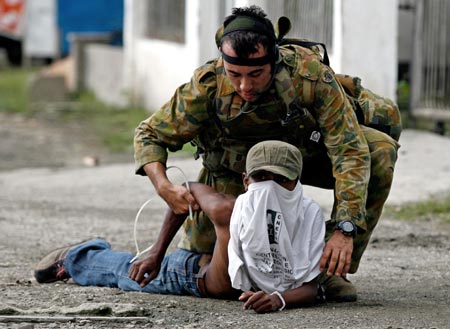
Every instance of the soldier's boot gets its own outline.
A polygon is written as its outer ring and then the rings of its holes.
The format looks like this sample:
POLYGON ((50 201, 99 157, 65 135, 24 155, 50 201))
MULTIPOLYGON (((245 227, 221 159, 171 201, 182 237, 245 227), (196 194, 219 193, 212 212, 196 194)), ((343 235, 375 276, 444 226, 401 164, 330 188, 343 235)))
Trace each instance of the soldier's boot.
POLYGON ((329 276, 323 273, 321 273, 319 280, 320 284, 324 290, 325 294, 326 301, 339 302, 353 302, 357 300, 357 292, 356 288, 347 278, 338 276, 329 276))

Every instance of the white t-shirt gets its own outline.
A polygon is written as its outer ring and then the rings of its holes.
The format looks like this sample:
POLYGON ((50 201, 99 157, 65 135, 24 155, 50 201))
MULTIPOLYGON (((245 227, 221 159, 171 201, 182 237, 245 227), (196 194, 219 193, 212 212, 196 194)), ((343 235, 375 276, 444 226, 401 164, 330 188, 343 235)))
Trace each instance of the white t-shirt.
POLYGON ((272 180, 250 184, 247 192, 239 196, 236 201, 230 222, 230 239, 228 247, 229 263, 228 271, 233 287, 245 291, 253 289, 271 293, 275 291, 282 292, 299 287, 304 283, 312 280, 320 274, 319 264, 324 245, 325 225, 323 215, 319 205, 311 199, 303 196, 303 188, 299 181, 294 190, 289 191, 272 180))

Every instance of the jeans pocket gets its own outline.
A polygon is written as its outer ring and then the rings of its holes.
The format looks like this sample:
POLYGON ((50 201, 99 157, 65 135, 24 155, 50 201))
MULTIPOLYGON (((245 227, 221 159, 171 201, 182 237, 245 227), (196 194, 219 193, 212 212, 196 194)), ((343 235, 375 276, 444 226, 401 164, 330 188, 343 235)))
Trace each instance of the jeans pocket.
POLYGON ((200 255, 183 249, 177 249, 171 256, 170 254, 170 259, 167 265, 167 278, 169 282, 165 283, 172 286, 178 286, 178 290, 183 294, 189 294, 193 295, 198 296, 200 295, 198 289, 196 280, 198 271, 199 271, 198 262, 200 255))

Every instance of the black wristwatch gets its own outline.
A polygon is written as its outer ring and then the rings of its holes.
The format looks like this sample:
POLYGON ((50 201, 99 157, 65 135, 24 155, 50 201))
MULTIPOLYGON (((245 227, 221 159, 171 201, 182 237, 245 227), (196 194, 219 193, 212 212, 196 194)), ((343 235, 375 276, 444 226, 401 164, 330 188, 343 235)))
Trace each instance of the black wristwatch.
POLYGON ((346 236, 355 237, 357 233, 357 228, 355 224, 350 220, 345 220, 337 223, 335 230, 339 230, 341 232, 346 236))

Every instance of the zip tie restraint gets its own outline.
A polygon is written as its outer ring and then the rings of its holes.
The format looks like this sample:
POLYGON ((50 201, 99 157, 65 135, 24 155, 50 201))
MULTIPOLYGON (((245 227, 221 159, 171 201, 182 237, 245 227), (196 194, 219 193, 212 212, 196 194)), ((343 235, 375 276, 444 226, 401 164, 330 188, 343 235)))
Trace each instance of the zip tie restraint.
POLYGON ((281 302, 282 302, 282 306, 277 310, 280 311, 281 311, 285 309, 286 305, 286 303, 281 293, 277 291, 275 291, 270 294, 271 295, 277 295, 281 302))
MULTIPOLYGON (((153 246, 153 244, 152 244, 147 248, 144 250, 140 251, 137 239, 137 225, 140 215, 143 210, 153 199, 154 198, 150 198, 150 199, 143 203, 136 215, 134 223, 134 241, 136 249, 136 253, 135 257, 132 258, 129 263, 131 264, 146 252, 150 250, 153 246)), ((178 169, 179 171, 182 175, 184 179, 187 190, 190 192, 189 183, 185 174, 179 167, 175 166, 171 166, 167 167, 166 172, 170 169, 178 169)), ((191 205, 189 203, 189 219, 193 221, 193 213, 191 205)))

